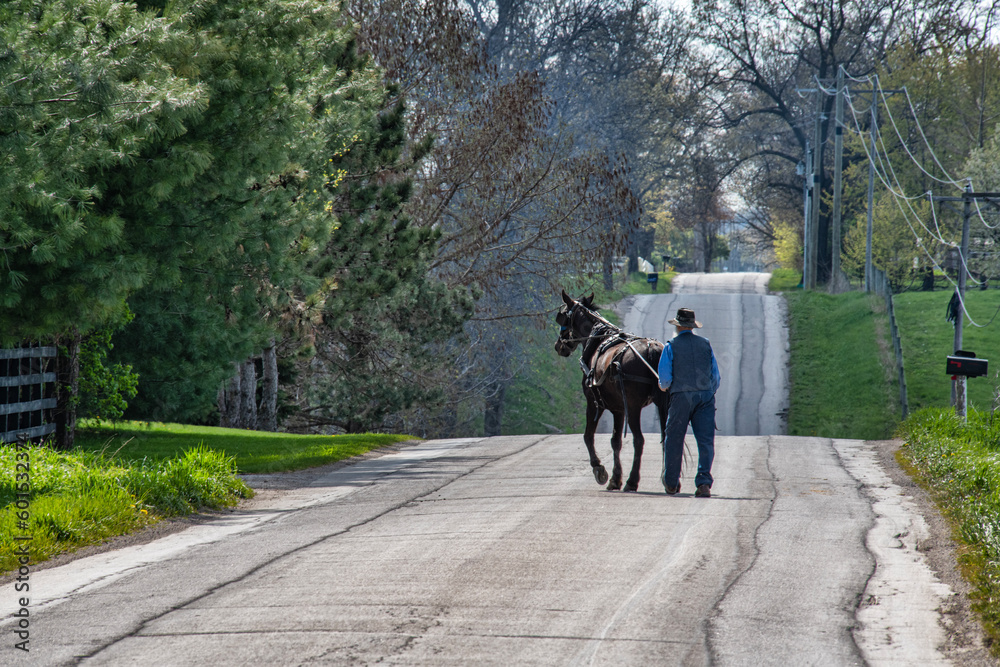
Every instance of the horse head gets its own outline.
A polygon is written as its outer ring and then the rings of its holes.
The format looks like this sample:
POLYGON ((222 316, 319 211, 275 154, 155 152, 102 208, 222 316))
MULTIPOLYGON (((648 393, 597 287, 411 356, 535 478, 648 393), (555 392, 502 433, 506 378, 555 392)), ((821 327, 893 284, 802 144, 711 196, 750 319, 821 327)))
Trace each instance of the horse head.
POLYGON ((591 318, 586 315, 593 308, 594 293, 587 297, 582 297, 579 301, 573 300, 563 289, 562 296, 564 303, 556 315, 556 321, 560 326, 560 331, 555 346, 556 352, 561 356, 569 356, 581 342, 589 337, 594 324, 591 318))

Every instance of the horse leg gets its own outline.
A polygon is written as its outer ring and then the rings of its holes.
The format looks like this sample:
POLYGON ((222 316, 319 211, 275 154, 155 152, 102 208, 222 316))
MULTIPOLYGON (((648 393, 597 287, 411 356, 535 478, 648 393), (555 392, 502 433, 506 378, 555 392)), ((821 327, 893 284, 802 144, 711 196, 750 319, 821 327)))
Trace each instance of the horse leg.
POLYGON ((628 423, 633 435, 633 445, 634 451, 632 465, 629 477, 623 490, 626 492, 632 492, 637 491, 640 478, 640 469, 641 461, 644 445, 644 437, 641 428, 641 419, 642 403, 633 398, 629 403, 627 407, 628 411, 628 423))
POLYGON ((614 424, 611 442, 613 453, 614 464, 611 478, 607 486, 607 490, 618 490, 622 488, 622 477, 623 471, 620 458, 620 454, 622 446, 622 433, 625 420, 625 414, 617 412, 612 412, 614 424))
POLYGON ((605 484, 608 480, 608 474, 597 455, 594 444, 594 437, 599 419, 603 413, 603 409, 597 406, 588 395, 588 404, 586 416, 586 424, 584 436, 585 444, 587 448, 594 477, 598 484, 605 484))

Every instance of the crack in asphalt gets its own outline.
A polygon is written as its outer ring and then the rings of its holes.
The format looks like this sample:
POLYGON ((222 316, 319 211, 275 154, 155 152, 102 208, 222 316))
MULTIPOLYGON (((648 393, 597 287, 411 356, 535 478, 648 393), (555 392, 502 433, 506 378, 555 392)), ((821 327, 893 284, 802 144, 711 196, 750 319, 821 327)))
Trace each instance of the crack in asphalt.
MULTIPOLYGON (((619 637, 609 637, 605 638, 585 635, 535 634, 526 633, 520 634, 467 632, 460 635, 464 637, 524 639, 534 639, 549 640, 553 639, 588 642, 597 640, 605 642, 629 644, 650 644, 691 645, 691 641, 647 638, 619 637)), ((342 630, 334 628, 314 628, 310 629, 254 630, 205 631, 152 633, 143 636, 154 637, 224 636, 299 634, 303 635, 322 634, 337 634, 348 635, 359 634, 358 631, 342 630)), ((381 635, 405 637, 418 639, 424 635, 399 631, 393 632, 384 631, 376 633, 381 635)))
POLYGON ((879 516, 875 509, 875 505, 878 500, 866 484, 855 476, 838 448, 834 445, 832 440, 827 440, 829 447, 833 452, 839 465, 855 483, 855 488, 859 495, 867 500, 869 511, 869 520, 864 529, 863 547, 870 559, 870 567, 863 586, 856 596, 854 608, 852 612, 854 622, 850 628, 851 641, 859 658, 865 665, 864 653, 856 635, 860 622, 858 615, 864 605, 871 604, 877 604, 877 598, 873 595, 866 598, 866 594, 874 579, 878 570, 878 558, 869 543, 869 536, 876 526, 879 516), (870 598, 875 598, 875 602, 870 602, 870 598))
MULTIPOLYGON (((327 540, 341 536, 375 521, 431 494, 439 492, 447 486, 478 471, 491 463, 505 460, 543 442, 553 436, 545 436, 540 439, 531 441, 521 447, 502 456, 490 459, 456 476, 448 477, 442 484, 419 495, 405 500, 391 506, 377 514, 337 531, 269 558, 236 577, 219 583, 191 598, 164 611, 143 620, 131 630, 115 637, 87 653, 75 656, 74 662, 77 664, 95 657, 105 650, 122 641, 136 636, 152 623, 172 613, 208 597, 226 587, 243 581, 280 560, 313 547, 327 540)), ((401 468, 378 478, 389 477, 405 469, 401 468)), ((303 512, 314 508, 312 506, 303 508, 303 512)), ((374 480, 364 486, 374 486, 374 480)))
POLYGON ((753 531, 752 550, 749 561, 743 569, 738 572, 724 589, 714 605, 711 612, 702 623, 704 640, 706 648, 706 657, 709 665, 717 664, 719 658, 718 651, 713 642, 712 627, 722 615, 721 606, 731 591, 742 578, 754 568, 762 551, 759 538, 760 532, 772 519, 778 494, 776 480, 770 464, 773 436, 768 436, 766 440, 766 453, 764 457, 764 466, 767 473, 767 481, 770 485, 770 503, 767 513, 756 526, 753 531))
POLYGON ((870 547, 867 537, 874 527, 877 520, 877 516, 874 510, 875 499, 868 490, 865 484, 853 475, 840 452, 834 444, 832 439, 825 439, 826 445, 832 452, 840 467, 854 482, 855 489, 859 496, 866 499, 869 509, 869 519, 863 530, 864 539, 862 541, 865 552, 869 555, 870 567, 864 585, 856 595, 854 607, 852 614, 854 620, 849 633, 854 651, 861 663, 867 665, 862 648, 858 642, 855 632, 858 625, 858 613, 863 603, 865 594, 875 575, 878 564, 877 557, 870 547))

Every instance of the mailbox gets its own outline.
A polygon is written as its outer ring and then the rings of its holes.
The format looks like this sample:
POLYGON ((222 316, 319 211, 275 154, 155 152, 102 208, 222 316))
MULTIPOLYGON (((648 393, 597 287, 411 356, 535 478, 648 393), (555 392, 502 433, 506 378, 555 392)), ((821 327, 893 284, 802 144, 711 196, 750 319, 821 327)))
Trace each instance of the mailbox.
POLYGON ((986 376, 988 372, 988 360, 974 357, 976 353, 957 350, 954 356, 947 356, 946 374, 953 376, 960 376, 971 377, 986 376))

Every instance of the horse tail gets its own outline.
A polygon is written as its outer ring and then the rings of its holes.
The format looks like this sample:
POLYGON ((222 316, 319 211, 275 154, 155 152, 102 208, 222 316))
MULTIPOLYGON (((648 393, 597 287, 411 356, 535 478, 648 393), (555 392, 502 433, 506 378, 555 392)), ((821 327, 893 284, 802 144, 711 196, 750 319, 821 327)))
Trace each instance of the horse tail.
POLYGON ((646 344, 646 348, 643 355, 650 363, 654 368, 658 368, 659 362, 663 352, 664 347, 663 344, 658 341, 650 339, 647 339, 646 344))

